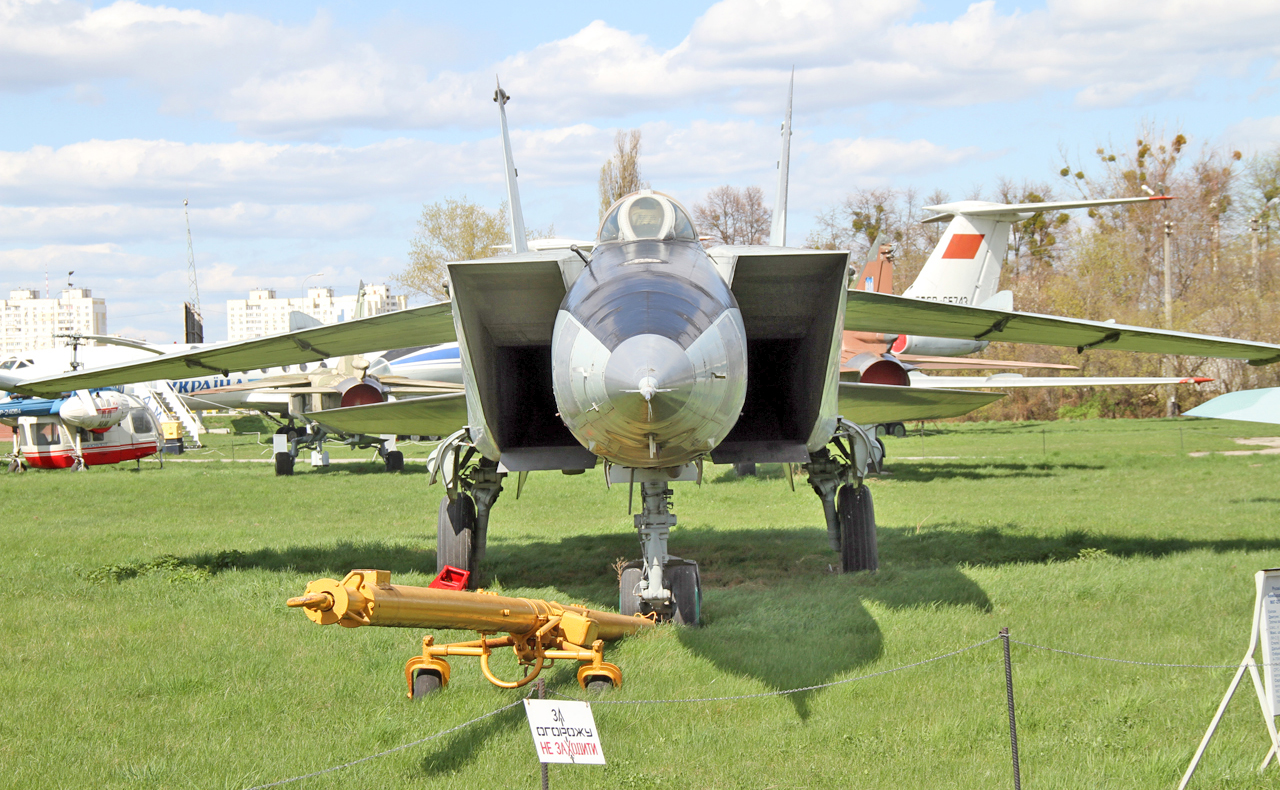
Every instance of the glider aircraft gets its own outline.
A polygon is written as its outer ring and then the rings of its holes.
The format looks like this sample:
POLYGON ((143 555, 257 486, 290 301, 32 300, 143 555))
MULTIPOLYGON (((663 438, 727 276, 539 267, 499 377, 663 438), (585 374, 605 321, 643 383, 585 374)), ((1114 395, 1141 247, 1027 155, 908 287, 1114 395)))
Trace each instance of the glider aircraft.
MULTIPOLYGON (((669 195, 647 189, 621 198, 606 212, 590 254, 576 246, 529 250, 518 210, 512 212, 513 255, 447 264, 449 301, 355 321, 165 355, 147 361, 23 382, 33 396, 206 371, 223 372, 325 359, 403 344, 459 343, 464 391, 333 409, 307 415, 323 425, 352 433, 446 435, 433 456, 430 470, 447 484, 438 512, 438 563, 474 571, 483 556, 488 517, 508 474, 552 469, 574 474, 602 463, 607 482, 639 488, 641 508, 635 517, 642 557, 621 568, 620 609, 625 614, 648 612, 680 622, 697 623, 701 602, 697 563, 668 554, 673 482, 700 480, 703 461, 801 463, 823 506, 830 538, 845 572, 877 568, 874 505, 864 479, 883 458, 874 424, 960 415, 1003 396, 993 392, 841 380, 841 352, 845 331, 951 339, 972 345, 994 341, 1243 359, 1258 366, 1280 361, 1280 345, 1020 312, 1002 306, 918 299, 849 288, 849 253, 769 245, 702 247, 687 210, 669 195)), ((513 163, 507 158, 509 205, 520 206, 513 163)), ((509 96, 495 93, 508 149, 504 106, 509 96)))

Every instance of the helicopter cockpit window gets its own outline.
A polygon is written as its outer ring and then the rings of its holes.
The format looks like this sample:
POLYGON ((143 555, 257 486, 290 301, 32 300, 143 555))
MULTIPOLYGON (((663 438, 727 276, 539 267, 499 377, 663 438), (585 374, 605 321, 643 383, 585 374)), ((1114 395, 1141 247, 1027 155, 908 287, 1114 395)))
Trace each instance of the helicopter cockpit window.
POLYGON ((51 423, 44 423, 31 426, 30 433, 33 445, 47 447, 61 444, 61 437, 58 425, 51 423))
POLYGON ((140 409, 133 412, 130 417, 132 425, 132 429, 135 434, 144 434, 153 432, 153 426, 149 414, 144 410, 140 409))

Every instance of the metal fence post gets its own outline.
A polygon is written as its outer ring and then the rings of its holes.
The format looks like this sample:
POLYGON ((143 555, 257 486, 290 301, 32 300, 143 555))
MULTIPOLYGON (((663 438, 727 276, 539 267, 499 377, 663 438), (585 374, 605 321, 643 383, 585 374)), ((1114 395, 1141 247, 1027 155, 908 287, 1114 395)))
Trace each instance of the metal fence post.
POLYGON ((999 633, 1003 643, 1005 673, 1008 709, 1014 785, 1015 790, 1020 790, 1020 767, 1015 715, 1010 649, 1010 639, 1008 627, 1003 627, 999 633))
MULTIPOLYGON (((541 786, 542 790, 549 790, 549 780, 548 765, 540 760, 541 786)), ((545 699, 545 679, 539 678, 536 683, 538 699, 545 699)))

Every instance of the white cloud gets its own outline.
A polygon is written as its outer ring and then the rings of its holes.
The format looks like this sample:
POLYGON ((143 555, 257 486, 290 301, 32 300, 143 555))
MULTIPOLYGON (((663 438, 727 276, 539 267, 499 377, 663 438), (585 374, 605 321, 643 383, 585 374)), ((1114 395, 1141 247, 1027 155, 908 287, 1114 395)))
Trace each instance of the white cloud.
POLYGON ((1260 118, 1246 118, 1228 127, 1221 136, 1225 143, 1245 152, 1258 152, 1264 150, 1274 150, 1280 137, 1280 115, 1260 118))
POLYGON ((803 106, 828 108, 880 101, 949 104, 986 103, 1063 90, 1076 94, 1080 106, 1114 106, 1154 97, 1186 95, 1210 74, 1242 71, 1257 62, 1274 69, 1280 54, 1280 19, 1271 0, 1170 0, 1055 2, 1034 11, 1001 13, 993 0, 973 4, 952 20, 917 22, 918 0, 723 0, 709 8, 680 43, 666 50, 644 37, 597 21, 562 39, 547 42, 465 74, 442 67, 457 45, 445 31, 384 25, 375 36, 337 28, 322 11, 306 25, 279 24, 248 14, 213 14, 121 1, 98 9, 56 0, 0 0, 0 92, 65 86, 81 100, 98 101, 102 84, 120 78, 158 94, 167 112, 190 115, 209 113, 252 134, 311 139, 353 128, 402 129, 492 125, 492 73, 505 75, 522 123, 562 126, 566 120, 596 119, 707 105, 749 114, 776 112, 787 71, 794 65, 803 106))

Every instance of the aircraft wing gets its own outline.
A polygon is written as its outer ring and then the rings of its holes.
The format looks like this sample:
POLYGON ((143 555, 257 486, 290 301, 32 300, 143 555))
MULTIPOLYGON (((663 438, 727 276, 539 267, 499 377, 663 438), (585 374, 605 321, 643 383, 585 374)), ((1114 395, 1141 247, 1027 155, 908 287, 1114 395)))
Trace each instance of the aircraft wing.
POLYGON ((1016 374, 999 374, 986 377, 946 376, 929 376, 918 374, 910 374, 911 387, 932 388, 950 388, 959 387, 982 388, 1037 388, 1183 384, 1198 384, 1214 381, 1210 378, 1200 377, 1026 377, 1016 374))
POLYGON ((467 425, 467 407, 464 393, 458 392, 383 403, 326 410, 306 414, 307 417, 329 428, 348 434, 380 434, 446 436, 467 425))
POLYGON ((1003 397, 1004 393, 971 391, 935 388, 931 389, 899 386, 841 382, 838 395, 840 415, 846 419, 859 424, 941 419, 963 415, 1003 397))
POLYGON ((229 371, 240 371, 310 362, 413 344, 426 345, 453 342, 456 338, 450 302, 441 303, 342 323, 311 328, 238 342, 211 345, 193 350, 171 353, 145 360, 22 382, 22 389, 31 393, 54 395, 68 391, 163 379, 181 379, 215 372, 227 375, 229 371))
POLYGON ((1280 361, 1280 345, 1195 334, 1020 312, 996 310, 861 291, 848 291, 846 299, 845 330, 1074 347, 1081 352, 1090 348, 1248 360, 1251 365, 1265 365, 1280 361))
POLYGON ((1185 416, 1245 421, 1272 424, 1280 424, 1280 388, 1266 388, 1227 393, 1214 398, 1184 413, 1185 416))

